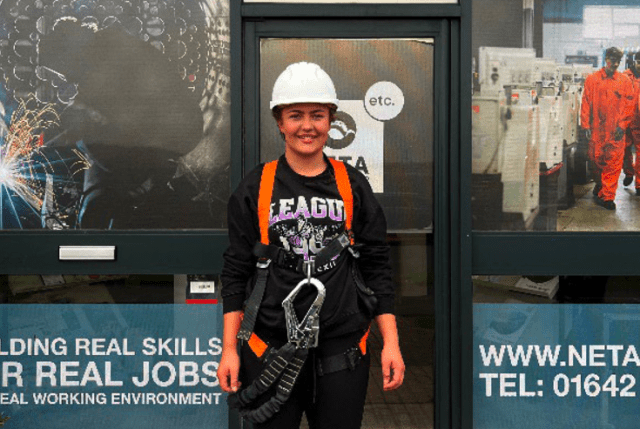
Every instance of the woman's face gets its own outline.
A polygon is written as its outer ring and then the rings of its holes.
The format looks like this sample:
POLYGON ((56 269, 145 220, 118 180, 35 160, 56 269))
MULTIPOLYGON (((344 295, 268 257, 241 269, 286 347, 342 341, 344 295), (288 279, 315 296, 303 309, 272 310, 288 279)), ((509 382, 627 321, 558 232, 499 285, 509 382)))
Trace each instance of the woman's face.
POLYGON ((330 118, 330 107, 324 104, 312 103, 300 103, 286 106, 283 108, 281 118, 278 122, 278 126, 285 138, 286 150, 293 155, 304 157, 310 157, 320 154, 328 137, 328 133, 331 127, 330 118))

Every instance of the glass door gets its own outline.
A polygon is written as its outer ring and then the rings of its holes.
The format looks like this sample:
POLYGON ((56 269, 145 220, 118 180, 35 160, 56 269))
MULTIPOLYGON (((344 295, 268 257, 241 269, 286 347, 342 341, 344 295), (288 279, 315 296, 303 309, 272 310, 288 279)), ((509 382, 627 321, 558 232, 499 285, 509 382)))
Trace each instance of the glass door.
POLYGON ((434 192, 437 127, 436 101, 439 91, 436 84, 437 57, 443 41, 438 39, 439 28, 418 22, 405 26, 361 21, 345 23, 313 21, 275 21, 245 24, 243 101, 244 165, 246 172, 259 163, 277 159, 284 151, 284 143, 269 109, 272 88, 277 77, 289 64, 302 61, 317 63, 330 75, 335 84, 340 105, 331 129, 325 155, 347 162, 365 175, 385 212, 396 290, 395 307, 403 356, 407 368, 403 387, 393 392, 383 392, 380 359, 383 338, 374 330, 370 337, 371 365, 363 428, 402 427, 430 428, 436 426, 436 377, 443 376, 437 373, 436 333, 438 321, 435 302, 446 292, 438 288, 434 247, 438 232, 434 192))

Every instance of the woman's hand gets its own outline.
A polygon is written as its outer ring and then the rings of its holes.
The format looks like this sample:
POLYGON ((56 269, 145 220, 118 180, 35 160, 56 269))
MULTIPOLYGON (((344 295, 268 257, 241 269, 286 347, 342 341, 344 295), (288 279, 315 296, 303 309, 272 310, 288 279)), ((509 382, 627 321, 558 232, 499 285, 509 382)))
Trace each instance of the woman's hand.
POLYGON ((389 391, 399 388, 403 384, 405 370, 405 366, 399 347, 384 345, 381 355, 382 372, 383 378, 383 391, 389 391))
POLYGON ((224 392, 231 393, 236 392, 239 388, 241 383, 238 380, 240 365, 240 360, 238 354, 235 349, 228 349, 223 351, 218 368, 217 375, 221 387, 224 392))
POLYGON ((380 332, 383 339, 383 349, 381 354, 381 358, 383 381, 383 390, 388 391, 396 389, 402 385, 404 379, 405 365, 400 350, 399 343, 396 320, 394 314, 382 314, 375 317, 380 332))
POLYGON ((231 312, 225 313, 223 317, 223 335, 222 356, 218 367, 217 376, 221 387, 224 392, 231 393, 236 392, 240 386, 238 379, 240 366, 240 361, 237 350, 237 342, 236 337, 241 325, 243 315, 242 311, 231 312))

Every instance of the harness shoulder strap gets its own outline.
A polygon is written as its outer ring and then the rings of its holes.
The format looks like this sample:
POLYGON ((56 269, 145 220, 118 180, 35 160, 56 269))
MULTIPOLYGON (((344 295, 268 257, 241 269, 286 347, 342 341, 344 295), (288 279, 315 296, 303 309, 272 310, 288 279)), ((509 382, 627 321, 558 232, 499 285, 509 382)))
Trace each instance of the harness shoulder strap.
POLYGON ((268 231, 270 208, 278 160, 274 160, 266 164, 263 169, 260 184, 257 211, 258 209, 258 214, 261 243, 269 245, 268 231))
MULTIPOLYGON (((256 282, 252 292, 247 300, 245 305, 244 316, 237 338, 246 341, 250 341, 266 287, 269 261, 258 261, 256 282)), ((263 169, 259 191, 258 202, 258 213, 261 242, 268 246, 269 242, 268 233, 270 207, 277 164, 277 160, 265 164, 263 169)))
MULTIPOLYGON (((261 178, 258 201, 258 213, 260 233, 260 242, 269 245, 268 232, 270 208, 278 160, 275 160, 268 163, 264 166, 261 178)), ((334 169, 337 187, 344 204, 345 210, 345 228, 348 232, 352 230, 353 210, 353 195, 350 181, 345 164, 343 162, 330 158, 329 160, 334 169)))
MULTIPOLYGON (((329 158, 329 159, 334 169, 337 186, 341 197, 344 203, 346 217, 345 222, 345 229, 350 232, 352 228, 353 210, 353 196, 351 184, 348 175, 346 167, 344 163, 335 159, 329 158)), ((353 238, 352 243, 353 245, 353 238)))

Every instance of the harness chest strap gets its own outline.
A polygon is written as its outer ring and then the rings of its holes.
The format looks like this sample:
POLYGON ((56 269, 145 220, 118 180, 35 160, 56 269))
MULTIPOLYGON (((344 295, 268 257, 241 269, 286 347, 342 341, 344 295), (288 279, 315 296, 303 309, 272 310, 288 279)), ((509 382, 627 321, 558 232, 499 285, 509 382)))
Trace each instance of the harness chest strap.
POLYGON ((281 247, 270 244, 266 245, 261 242, 256 242, 253 249, 253 254, 260 260, 268 260, 283 268, 299 272, 299 273, 308 274, 309 265, 311 269, 311 274, 315 274, 317 269, 329 263, 337 257, 340 256, 343 251, 351 246, 351 237, 346 231, 335 237, 318 252, 314 255, 314 259, 306 261, 303 257, 296 254, 281 247))

